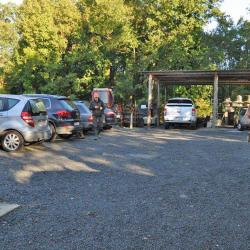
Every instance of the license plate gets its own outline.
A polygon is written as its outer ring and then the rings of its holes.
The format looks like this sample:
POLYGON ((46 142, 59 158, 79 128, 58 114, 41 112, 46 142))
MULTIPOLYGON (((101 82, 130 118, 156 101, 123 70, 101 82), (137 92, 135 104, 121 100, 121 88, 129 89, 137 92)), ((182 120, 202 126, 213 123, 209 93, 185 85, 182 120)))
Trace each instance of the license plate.
POLYGON ((76 122, 75 121, 74 126, 79 126, 80 124, 80 122, 76 122))
POLYGON ((176 117, 176 120, 183 120, 183 118, 181 117, 176 117))

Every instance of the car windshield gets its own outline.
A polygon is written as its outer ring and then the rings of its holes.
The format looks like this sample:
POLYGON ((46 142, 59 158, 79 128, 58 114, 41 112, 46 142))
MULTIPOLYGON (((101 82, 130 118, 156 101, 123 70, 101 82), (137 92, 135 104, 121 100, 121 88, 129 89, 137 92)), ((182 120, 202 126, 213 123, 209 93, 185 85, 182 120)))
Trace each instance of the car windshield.
POLYGON ((105 91, 101 91, 97 92, 99 93, 99 97, 106 105, 109 101, 108 100, 109 92, 105 91))
POLYGON ((30 103, 32 114, 47 114, 45 106, 42 100, 38 99, 32 99, 29 101, 30 103))
POLYGON ((77 107, 80 111, 82 113, 88 114, 91 113, 87 106, 83 103, 76 103, 77 107))
POLYGON ((67 99, 59 99, 60 104, 62 107, 63 108, 69 111, 71 111, 75 109, 77 109, 77 107, 71 100, 67 99))
POLYGON ((193 104, 191 100, 185 99, 170 99, 167 104, 169 106, 192 106, 193 104))
POLYGON ((178 104, 192 104, 192 101, 187 99, 172 99, 168 101, 168 104, 173 104, 171 103, 178 104))
POLYGON ((247 109, 241 109, 240 111, 240 115, 243 116, 245 115, 247 109))

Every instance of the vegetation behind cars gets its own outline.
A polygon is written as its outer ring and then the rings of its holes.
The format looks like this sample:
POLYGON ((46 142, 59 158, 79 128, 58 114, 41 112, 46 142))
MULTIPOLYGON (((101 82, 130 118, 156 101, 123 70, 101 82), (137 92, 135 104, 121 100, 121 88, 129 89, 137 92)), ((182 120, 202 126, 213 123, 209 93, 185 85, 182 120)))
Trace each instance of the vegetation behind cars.
MULTIPOLYGON (((242 20, 236 25, 218 9, 219 0, 161 1, 132 1, 110 0, 90 1, 85 0, 74 1, 26 0, 18 7, 11 4, 0 4, 0 25, 2 33, 0 37, 0 78, 1 92, 6 90, 10 93, 45 93, 65 95, 85 99, 89 97, 93 88, 106 86, 113 88, 117 98, 124 102, 132 95, 135 100, 144 97, 147 91, 138 73, 143 70, 223 69, 249 68, 250 62, 247 48, 249 39, 250 29, 249 21, 242 20), (218 26, 214 32, 205 32, 204 28, 211 18, 218 20, 218 26)), ((201 86, 189 88, 173 86, 168 88, 167 98, 174 96, 173 92, 180 96, 180 91, 185 91, 191 94, 186 96, 196 101, 194 95, 199 91, 206 103, 198 105, 202 107, 211 106, 211 89, 201 86)), ((248 91, 250 89, 239 87, 223 87, 223 96, 248 91)))

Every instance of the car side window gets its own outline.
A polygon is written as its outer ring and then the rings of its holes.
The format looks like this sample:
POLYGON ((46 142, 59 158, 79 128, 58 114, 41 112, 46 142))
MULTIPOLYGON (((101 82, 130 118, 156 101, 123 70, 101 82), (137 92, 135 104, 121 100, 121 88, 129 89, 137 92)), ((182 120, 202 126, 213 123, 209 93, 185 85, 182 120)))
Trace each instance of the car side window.
POLYGON ((4 103, 5 105, 5 98, 0 98, 0 112, 6 111, 5 107, 4 103))
POLYGON ((9 110, 15 106, 19 101, 20 100, 9 98, 7 100, 7 109, 9 110))

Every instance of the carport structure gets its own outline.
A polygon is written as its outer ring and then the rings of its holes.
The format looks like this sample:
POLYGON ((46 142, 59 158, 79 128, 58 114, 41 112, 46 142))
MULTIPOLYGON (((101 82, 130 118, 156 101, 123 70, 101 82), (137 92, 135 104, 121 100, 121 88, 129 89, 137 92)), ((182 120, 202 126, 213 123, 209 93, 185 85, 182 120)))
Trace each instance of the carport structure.
POLYGON ((157 86, 157 124, 159 127, 160 121, 160 113, 159 115, 160 107, 160 86, 177 85, 183 85, 187 86, 198 85, 213 85, 213 122, 212 120, 213 127, 215 127, 218 115, 218 89, 220 85, 250 85, 250 70, 232 70, 224 71, 226 70, 204 71, 199 70, 185 71, 145 71, 141 73, 148 78, 148 115, 147 124, 149 128, 151 124, 151 116, 150 107, 152 106, 153 96, 153 87, 157 86))

